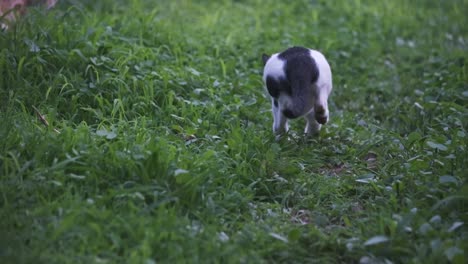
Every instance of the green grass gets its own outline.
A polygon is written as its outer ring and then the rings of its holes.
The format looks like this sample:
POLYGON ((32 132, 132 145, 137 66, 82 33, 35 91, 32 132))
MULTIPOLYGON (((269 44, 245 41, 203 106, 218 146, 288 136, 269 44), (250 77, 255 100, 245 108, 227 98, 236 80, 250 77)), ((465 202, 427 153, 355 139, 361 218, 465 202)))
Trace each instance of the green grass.
POLYGON ((468 2, 464 0, 441 1, 407 0, 379 1, 188 1, 74 1, 62 1, 52 10, 32 9, 9 30, 0 34, 0 263, 431 263, 465 263, 468 258, 468 131, 468 2), (331 120, 316 138, 304 139, 300 134, 304 121, 293 122, 289 138, 276 142, 271 130, 272 118, 261 80, 261 54, 277 52, 291 45, 301 45, 321 50, 328 58, 334 74, 334 89, 329 101, 331 120), (41 124, 34 107, 48 119, 49 127, 41 124))

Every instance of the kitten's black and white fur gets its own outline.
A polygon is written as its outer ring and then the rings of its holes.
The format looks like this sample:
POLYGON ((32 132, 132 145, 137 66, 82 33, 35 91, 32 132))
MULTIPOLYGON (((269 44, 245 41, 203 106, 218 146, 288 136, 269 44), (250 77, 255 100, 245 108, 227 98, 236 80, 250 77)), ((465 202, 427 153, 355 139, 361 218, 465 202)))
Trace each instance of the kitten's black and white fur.
POLYGON ((327 123, 329 117, 329 113, 327 100, 332 89, 332 76, 330 67, 323 54, 315 50, 299 47, 292 47, 280 53, 277 53, 270 56, 264 54, 262 58, 264 63, 263 80, 271 97, 272 103, 272 111, 274 120, 273 125, 273 131, 278 137, 283 133, 288 131, 288 119, 294 119, 303 116, 306 120, 305 134, 315 134, 319 132, 321 125, 327 123))

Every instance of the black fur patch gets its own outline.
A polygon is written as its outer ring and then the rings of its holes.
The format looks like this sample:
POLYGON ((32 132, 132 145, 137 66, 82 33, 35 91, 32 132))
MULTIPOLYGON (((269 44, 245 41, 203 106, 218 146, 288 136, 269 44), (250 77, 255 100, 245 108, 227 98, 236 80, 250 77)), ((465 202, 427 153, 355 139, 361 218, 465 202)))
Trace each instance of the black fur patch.
POLYGON ((291 88, 288 81, 282 78, 278 79, 275 78, 267 75, 266 82, 267 89, 270 95, 274 98, 278 98, 280 93, 281 92, 285 92, 289 95, 291 95, 291 88))
POLYGON ((293 119, 298 117, 289 109, 285 109, 281 112, 283 112, 283 115, 289 119, 293 119))
POLYGON ((293 47, 284 51, 277 56, 286 62, 284 68, 286 75, 287 79, 291 82, 295 80, 301 81, 307 83, 314 83, 318 80, 319 74, 318 68, 314 59, 310 55, 310 50, 302 47, 293 47))

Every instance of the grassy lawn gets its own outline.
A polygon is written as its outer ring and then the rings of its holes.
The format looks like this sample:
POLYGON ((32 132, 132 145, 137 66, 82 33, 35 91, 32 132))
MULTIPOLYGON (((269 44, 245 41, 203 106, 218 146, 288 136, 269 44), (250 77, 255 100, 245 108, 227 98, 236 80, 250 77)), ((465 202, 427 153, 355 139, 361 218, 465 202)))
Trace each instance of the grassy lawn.
POLYGON ((387 263, 466 263, 468 259, 468 11, 467 0, 406 0, 276 1, 272 0, 206 1, 174 0, 91 1, 63 0, 52 10, 32 9, 10 29, 0 34, 0 263, 387 263), (332 66, 334 86, 329 102, 331 118, 318 137, 304 138, 301 134, 304 120, 292 121, 289 136, 277 142, 271 130, 270 103, 263 88, 261 53, 276 53, 296 44, 323 51, 332 66), (39 112, 49 122, 47 127, 38 116, 39 112))

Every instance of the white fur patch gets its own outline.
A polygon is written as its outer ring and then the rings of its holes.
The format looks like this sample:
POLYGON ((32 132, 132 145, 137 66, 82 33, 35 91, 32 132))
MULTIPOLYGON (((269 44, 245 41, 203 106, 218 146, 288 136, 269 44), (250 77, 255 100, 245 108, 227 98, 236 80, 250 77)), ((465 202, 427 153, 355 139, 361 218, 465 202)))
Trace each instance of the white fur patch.
POLYGON ((264 83, 266 80, 267 76, 270 76, 276 79, 278 79, 282 77, 285 78, 284 66, 285 62, 282 60, 278 58, 279 53, 276 53, 271 56, 266 63, 264 68, 263 79, 264 83))
POLYGON ((323 92, 328 96, 331 91, 332 87, 332 76, 330 67, 328 63, 323 54, 318 51, 310 49, 310 53, 311 57, 315 60, 319 73, 319 77, 316 84, 319 88, 320 91, 323 92))

